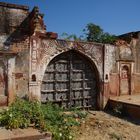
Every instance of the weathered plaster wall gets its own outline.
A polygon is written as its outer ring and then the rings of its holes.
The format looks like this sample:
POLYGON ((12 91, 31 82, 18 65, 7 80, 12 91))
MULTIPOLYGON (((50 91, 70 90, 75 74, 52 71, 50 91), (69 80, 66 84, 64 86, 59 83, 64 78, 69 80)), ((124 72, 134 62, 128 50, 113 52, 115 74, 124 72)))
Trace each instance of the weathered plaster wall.
POLYGON ((18 27, 18 31, 20 26, 27 16, 29 14, 28 7, 20 6, 12 4, 0 3, 0 24, 1 22, 0 31, 0 50, 5 50, 9 49, 11 42, 12 38, 13 40, 14 35, 18 27))
POLYGON ((29 38, 26 38, 26 39, 22 41, 19 43, 14 43, 11 47, 11 49, 14 53, 14 51, 18 52, 16 56, 15 63, 15 74, 14 72, 15 80, 15 91, 18 97, 19 96, 21 97, 28 96, 28 92, 29 76, 29 38))
POLYGON ((112 45, 106 44, 104 48, 105 48, 104 53, 104 80, 105 82, 109 82, 110 80, 110 74, 112 73, 116 73, 117 72, 116 67, 117 69, 116 62, 116 48, 117 50, 116 46, 112 45))
POLYGON ((6 84, 8 85, 7 90, 9 92, 6 93, 8 97, 8 102, 9 104, 13 102, 14 98, 15 94, 16 96, 15 87, 15 74, 14 76, 15 70, 15 56, 11 56, 7 61, 7 77, 8 75, 7 80, 8 83, 6 84))
POLYGON ((137 94, 140 93, 140 85, 139 87, 140 83, 140 38, 138 34, 137 38, 133 38, 130 43, 131 47, 133 48, 134 60, 134 64, 132 76, 132 86, 133 92, 132 90, 133 94, 137 94))
POLYGON ((29 46, 29 38, 27 35, 25 36, 26 32, 24 31, 29 30, 25 24, 24 29, 23 24, 29 13, 28 8, 29 7, 17 5, 4 3, 0 2, 0 24, 1 22, 0 31, 0 49, 1 53, 3 51, 4 56, 2 57, 2 61, 6 61, 4 59, 6 58, 7 63, 7 67, 5 69, 5 73, 7 70, 7 79, 5 79, 5 82, 7 82, 7 87, 5 88, 8 88, 5 94, 7 94, 9 102, 11 102, 16 94, 21 97, 25 96, 28 92, 28 81, 29 69, 28 71, 29 65, 29 50, 28 52, 29 46), (11 56, 12 53, 17 55, 11 56))
POLYGON ((6 105, 7 103, 7 97, 5 93, 6 87, 7 89, 6 84, 6 74, 7 76, 6 71, 4 64, 2 60, 0 60, 0 105, 6 105))
POLYGON ((0 30, 0 34, 9 34, 13 32, 13 31, 17 29, 17 28, 23 21, 27 16, 28 14, 28 8, 19 7, 14 5, 13 6, 13 7, 9 5, 1 5, 0 3, 0 24, 1 22, 0 30))
POLYGON ((0 98, 1 96, 0 100, 0 104, 1 106, 6 105, 11 102, 12 102, 13 98, 15 94, 15 78, 14 74, 15 70, 15 56, 13 55, 8 56, 4 54, 1 54, 0 61, 0 98))
POLYGON ((117 55, 116 51, 117 53, 116 49, 117 50, 116 46, 108 44, 107 43, 104 47, 104 94, 103 98, 104 106, 105 106, 107 102, 109 97, 112 95, 117 95, 118 91, 118 80, 117 82, 118 78, 117 64, 116 59, 117 55))

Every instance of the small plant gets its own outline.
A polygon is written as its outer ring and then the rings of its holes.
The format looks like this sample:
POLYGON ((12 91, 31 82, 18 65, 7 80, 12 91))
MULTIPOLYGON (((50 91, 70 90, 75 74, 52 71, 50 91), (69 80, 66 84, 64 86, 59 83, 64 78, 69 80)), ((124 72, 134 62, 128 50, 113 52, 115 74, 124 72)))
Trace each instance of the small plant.
POLYGON ((4 111, 0 113, 0 124, 6 127, 7 128, 11 129, 20 128, 25 128, 29 126, 30 124, 34 124, 34 126, 37 126, 42 124, 44 119, 43 113, 42 112, 40 108, 40 103, 33 101, 35 102, 31 102, 27 101, 17 98, 16 98, 15 102, 12 104, 11 105, 7 110, 4 110, 4 111))
POLYGON ((43 131, 49 131, 51 132, 53 136, 53 140, 71 140, 74 138, 73 126, 77 126, 81 124, 81 120, 86 117, 87 113, 83 112, 79 111, 81 110, 76 110, 72 111, 69 113, 65 113, 65 111, 60 107, 51 103, 43 104, 38 103, 40 102, 34 101, 29 101, 17 98, 13 104, 11 104, 7 110, 4 110, 0 112, 0 125, 3 126, 4 126, 9 129, 21 128, 25 128, 30 126, 35 127, 43 131))
POLYGON ((56 105, 54 105, 50 103, 49 103, 45 105, 42 105, 42 108, 44 113, 45 119, 47 123, 46 125, 46 129, 52 132, 53 136, 53 139, 56 140, 66 140, 73 139, 74 136, 73 135, 72 127, 75 126, 80 125, 80 121, 77 119, 78 115, 73 115, 76 114, 75 111, 71 111, 70 113, 66 113, 63 109, 56 105))

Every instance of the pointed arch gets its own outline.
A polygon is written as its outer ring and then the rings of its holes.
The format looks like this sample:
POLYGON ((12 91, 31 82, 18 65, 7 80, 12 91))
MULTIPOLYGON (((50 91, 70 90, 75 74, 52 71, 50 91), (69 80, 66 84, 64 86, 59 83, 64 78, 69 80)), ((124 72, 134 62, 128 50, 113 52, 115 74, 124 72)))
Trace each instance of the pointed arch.
POLYGON ((52 58, 47 62, 46 66, 42 80, 41 89, 41 98, 42 102, 51 101, 55 102, 66 107, 73 106, 79 106, 83 108, 97 108, 97 99, 99 95, 99 85, 100 78, 98 70, 94 61, 87 56, 82 52, 72 49, 71 50, 63 52, 52 58))

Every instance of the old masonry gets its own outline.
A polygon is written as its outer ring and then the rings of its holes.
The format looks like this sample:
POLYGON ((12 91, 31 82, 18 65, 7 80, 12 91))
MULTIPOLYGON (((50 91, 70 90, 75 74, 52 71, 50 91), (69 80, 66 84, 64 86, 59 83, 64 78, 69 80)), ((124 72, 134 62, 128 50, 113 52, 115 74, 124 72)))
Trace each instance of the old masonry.
POLYGON ((47 32, 46 26, 44 25, 43 16, 39 11, 38 7, 34 7, 32 11, 30 12, 27 6, 11 4, 0 2, 0 24, 1 22, 0 31, 0 106, 5 106, 14 101, 15 96, 23 98, 27 97, 31 100, 36 99, 44 103, 50 101, 66 107, 78 106, 83 108, 102 109, 105 107, 107 102, 110 97, 115 96, 129 95, 140 94, 140 32, 133 32, 121 35, 115 45, 84 42, 69 41, 57 39, 57 34, 52 32, 47 32))

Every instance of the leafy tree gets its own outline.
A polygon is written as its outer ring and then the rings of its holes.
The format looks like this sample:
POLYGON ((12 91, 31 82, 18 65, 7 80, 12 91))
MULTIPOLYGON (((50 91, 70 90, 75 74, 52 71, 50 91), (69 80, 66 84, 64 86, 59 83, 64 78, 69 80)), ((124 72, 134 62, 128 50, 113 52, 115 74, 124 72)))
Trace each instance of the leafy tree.
POLYGON ((85 33, 87 41, 94 42, 92 41, 97 42, 101 42, 101 38, 103 34, 103 31, 100 26, 96 25, 92 23, 88 23, 90 24, 87 24, 85 29, 83 30, 85 33))
POLYGON ((89 23, 89 25, 88 23, 83 31, 85 32, 86 38, 87 41, 92 42, 104 43, 108 43, 113 44, 115 42, 116 38, 116 36, 114 35, 112 35, 103 31, 103 29, 98 25, 91 23, 89 23))
POLYGON ((114 44, 116 41, 117 37, 114 35, 112 35, 108 33, 104 33, 101 38, 101 43, 105 43, 114 44))
POLYGON ((85 36, 82 35, 78 37, 74 34, 70 34, 70 35, 66 33, 64 33, 59 37, 62 39, 68 40, 79 41, 87 41, 92 42, 105 43, 114 44, 114 43, 116 40, 116 36, 103 31, 103 29, 98 25, 91 23, 89 23, 89 25, 88 23, 83 31, 85 35, 85 36))
POLYGON ((85 40, 83 38, 83 36, 79 36, 78 38, 78 36, 74 34, 70 34, 70 35, 66 33, 61 33, 63 34, 59 37, 66 40, 80 41, 81 41, 85 40))

